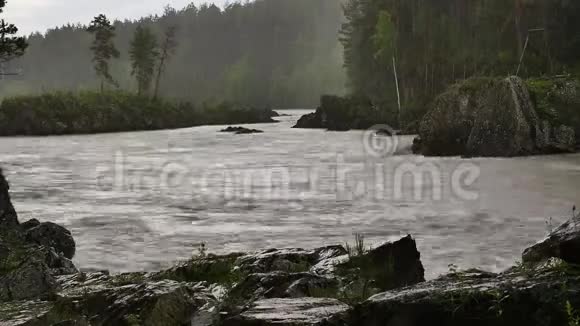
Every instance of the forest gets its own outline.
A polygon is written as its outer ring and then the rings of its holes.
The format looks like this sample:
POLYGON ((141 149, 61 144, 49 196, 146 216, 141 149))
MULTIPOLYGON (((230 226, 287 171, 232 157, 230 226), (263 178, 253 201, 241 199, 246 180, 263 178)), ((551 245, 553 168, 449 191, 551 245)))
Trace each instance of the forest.
MULTIPOLYGON (((163 15, 146 17, 138 21, 113 21, 116 35, 113 42, 120 55, 110 61, 110 75, 120 89, 138 92, 139 86, 132 73, 130 49, 136 30, 141 27, 151 30, 160 44, 167 29, 174 28, 176 47, 171 59, 167 61, 159 91, 161 97, 197 103, 226 101, 261 107, 269 106, 283 108, 316 106, 321 93, 343 94, 345 90, 346 79, 342 64, 342 48, 336 37, 343 18, 340 2, 335 0, 269 0, 241 3, 233 3, 221 8, 213 5, 189 6, 182 9, 166 8, 163 15)), ((60 90, 75 91, 98 89, 100 83, 93 68, 91 46, 93 36, 87 32, 87 26, 70 24, 41 33, 35 33, 27 38, 29 46, 25 54, 2 67, 8 72, 18 71, 20 76, 5 76, 0 91, 1 96, 41 94, 60 90)))
POLYGON ((525 78, 566 74, 578 75, 580 71, 580 2, 565 0, 354 0, 348 0, 344 6, 346 20, 341 29, 340 38, 344 48, 345 65, 349 82, 349 89, 354 94, 367 97, 384 112, 388 113, 391 123, 396 124, 397 99, 393 60, 395 59, 402 104, 401 124, 405 125, 420 118, 425 112, 428 103, 450 85, 467 78, 485 76, 505 76, 518 73, 525 78), (517 68, 525 48, 525 54, 519 73, 517 68))

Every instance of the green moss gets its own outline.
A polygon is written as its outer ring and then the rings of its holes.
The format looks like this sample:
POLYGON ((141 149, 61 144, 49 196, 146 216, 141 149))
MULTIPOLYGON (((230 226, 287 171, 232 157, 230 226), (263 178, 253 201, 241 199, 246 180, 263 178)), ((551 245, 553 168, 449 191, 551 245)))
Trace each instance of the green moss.
POLYGON ((124 273, 126 274, 121 274, 117 275, 112 278, 112 284, 117 286, 121 286, 133 284, 140 284, 144 282, 145 282, 145 274, 143 273, 124 273))
POLYGON ((217 256, 208 255, 207 257, 201 257, 193 258, 189 261, 169 270, 161 272, 153 276, 154 279, 169 279, 182 282, 197 282, 204 281, 229 286, 239 281, 245 276, 243 272, 234 269, 236 260, 239 255, 217 256))
POLYGON ((4 275, 19 268, 23 262, 36 258, 41 261, 44 261, 43 252, 37 248, 23 243, 16 238, 6 241, 7 237, 3 237, 2 239, 9 249, 9 254, 4 260, 0 261, 0 276, 4 275))
POLYGON ((125 321, 128 326, 139 326, 141 325, 141 321, 139 316, 134 314, 130 314, 124 317, 125 321))
POLYGON ((466 80, 458 84, 457 86, 461 92, 472 93, 485 89, 489 88, 493 86, 497 80, 497 78, 487 77, 475 77, 466 80))
POLYGON ((555 85, 554 80, 544 79, 526 79, 526 84, 529 90, 531 98, 535 105, 536 111, 541 119, 549 121, 552 123, 558 122, 558 113, 556 108, 553 104, 553 99, 552 101, 550 92, 554 89, 555 85))

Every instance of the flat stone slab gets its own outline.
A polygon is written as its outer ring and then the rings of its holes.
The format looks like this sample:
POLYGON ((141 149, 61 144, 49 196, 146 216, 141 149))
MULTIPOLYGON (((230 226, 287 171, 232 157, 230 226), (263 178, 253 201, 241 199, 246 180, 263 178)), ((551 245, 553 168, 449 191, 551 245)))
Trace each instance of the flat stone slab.
POLYGON ((237 325, 241 326, 248 325, 260 325, 295 326, 320 325, 329 318, 346 311, 350 308, 345 304, 335 299, 325 298, 302 298, 280 299, 276 298, 256 301, 249 309, 238 316, 226 321, 225 325, 230 326, 237 325))

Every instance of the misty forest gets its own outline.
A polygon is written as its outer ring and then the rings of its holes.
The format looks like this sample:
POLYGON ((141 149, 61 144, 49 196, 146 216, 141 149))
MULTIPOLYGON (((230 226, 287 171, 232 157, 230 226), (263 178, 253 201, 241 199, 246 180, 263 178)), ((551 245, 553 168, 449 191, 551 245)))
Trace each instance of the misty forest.
POLYGON ((87 12, 86 0, 52 1, 0 0, 0 326, 112 325, 131 326, 360 326, 487 325, 580 326, 580 210, 580 47, 580 2, 576 0, 275 0, 221 1, 155 8, 145 1, 122 0, 127 9, 146 7, 153 13, 145 17, 119 17, 120 9, 103 0, 97 12, 87 12), (66 8, 66 19, 47 29, 40 24, 54 8, 66 8), (20 30, 23 7, 36 29, 26 36, 20 30), (84 13, 94 18, 78 22, 84 13))
MULTIPOLYGON (((225 100, 260 106, 269 105, 286 108, 315 106, 321 93, 344 93, 345 78, 342 69, 342 51, 337 39, 337 31, 342 20, 341 5, 335 0, 306 1, 272 0, 229 5, 222 10, 214 5, 191 6, 177 10, 168 6, 161 17, 145 17, 138 21, 111 22, 115 35, 111 41, 121 54, 110 62, 110 74, 122 90, 137 91, 138 84, 131 75, 131 43, 139 27, 150 32, 158 45, 162 45, 168 30, 173 29, 174 54, 166 62, 164 81, 160 86, 162 96, 197 102, 225 100)), ((58 90, 85 90, 99 87, 91 62, 92 54, 90 49, 93 38, 82 25, 66 25, 43 33, 33 34, 28 39, 30 46, 24 57, 11 63, 12 68, 22 69, 22 77, 2 86, 2 94, 24 94, 48 92, 58 90)))

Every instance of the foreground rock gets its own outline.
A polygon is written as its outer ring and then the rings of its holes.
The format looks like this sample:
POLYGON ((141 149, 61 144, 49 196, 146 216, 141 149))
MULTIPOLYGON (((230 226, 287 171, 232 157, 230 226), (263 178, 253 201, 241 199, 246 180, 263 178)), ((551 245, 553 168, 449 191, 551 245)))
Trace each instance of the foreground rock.
POLYGON ((0 230, 5 229, 5 230, 13 228, 18 225, 18 221, 17 214, 14 208, 10 199, 9 190, 9 185, 3 174, 0 168, 0 230))
POLYGON ((552 125, 549 121, 540 119, 527 87, 519 77, 510 77, 502 80, 485 78, 473 79, 452 87, 435 100, 430 110, 420 123, 419 136, 414 146, 415 153, 431 156, 493 156, 502 157, 569 152, 575 151, 575 131, 566 125, 552 125))
POLYGON ((553 265, 533 269, 519 268, 500 274, 494 274, 474 270, 448 275, 432 281, 404 289, 377 294, 362 304, 350 310, 346 316, 336 316, 331 325, 354 326, 404 325, 409 326, 436 325, 471 325, 475 326, 494 325, 567 325, 571 317, 566 310, 566 306, 579 307, 580 303, 578 292, 580 285, 578 278, 573 272, 568 273, 562 270, 563 266, 553 265))
POLYGON ((263 133, 263 131, 255 129, 250 129, 243 127, 229 127, 220 131, 221 132, 231 133, 238 134, 246 134, 263 133))
POLYGON ((572 220, 567 221, 554 230, 547 238, 528 248, 524 252, 522 256, 524 263, 536 263, 541 262, 553 257, 555 258, 559 258, 568 263, 575 264, 580 264, 580 221, 576 218, 570 219, 572 220))
POLYGON ((291 326, 299 326, 322 325, 330 318, 344 312, 348 309, 347 305, 335 299, 321 298, 302 298, 298 299, 270 299, 258 301, 252 304, 250 308, 237 316, 226 320, 223 325, 226 326, 247 326, 268 325, 291 326))
POLYGON ((54 248, 58 253, 62 253, 66 258, 71 259, 74 257, 76 249, 76 245, 70 231, 59 225, 49 222, 45 222, 26 230, 25 235, 27 241, 39 244, 40 245, 54 248))

